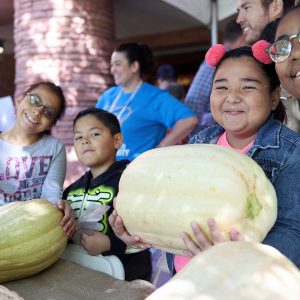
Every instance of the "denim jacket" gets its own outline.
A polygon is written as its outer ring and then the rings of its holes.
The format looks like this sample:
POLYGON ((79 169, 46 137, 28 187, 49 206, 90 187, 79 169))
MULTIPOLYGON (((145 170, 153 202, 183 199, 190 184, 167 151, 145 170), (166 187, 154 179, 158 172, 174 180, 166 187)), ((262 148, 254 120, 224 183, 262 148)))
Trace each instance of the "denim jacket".
MULTIPOLYGON (((300 268, 300 135, 294 132, 275 119, 271 116, 260 129, 257 135, 253 145, 249 150, 247 154, 261 166, 266 175, 273 185, 277 194, 278 208, 278 212, 277 219, 274 226, 269 232, 263 242, 265 244, 270 245, 277 249, 300 268)), ((215 144, 224 130, 220 125, 216 124, 200 132, 196 135, 192 137, 189 143, 194 144, 215 144)), ((172 274, 173 272, 173 258, 168 254, 168 264, 172 274)))

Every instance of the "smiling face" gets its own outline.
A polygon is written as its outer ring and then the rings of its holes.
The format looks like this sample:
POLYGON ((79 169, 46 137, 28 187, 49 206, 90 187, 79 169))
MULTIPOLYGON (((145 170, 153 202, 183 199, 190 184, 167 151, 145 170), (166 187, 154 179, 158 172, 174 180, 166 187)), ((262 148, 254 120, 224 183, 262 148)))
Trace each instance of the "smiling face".
POLYGON ((275 109, 278 103, 279 99, 275 94, 270 92, 269 83, 264 73, 256 61, 250 57, 242 57, 234 59, 230 58, 223 61, 217 70, 214 78, 212 91, 210 99, 212 115, 217 123, 218 123, 226 130, 228 142, 234 147, 239 147, 244 143, 239 143, 245 139, 245 146, 250 142, 254 140, 257 133, 260 128, 270 115, 271 111, 275 109), (238 140, 239 144, 235 144, 238 140))
POLYGON ((132 80, 137 76, 139 76, 139 71, 137 62, 133 62, 132 64, 129 63, 127 58, 125 52, 119 52, 115 51, 112 55, 111 60, 111 72, 114 77, 115 83, 117 85, 127 86, 130 85, 132 80))
POLYGON ((260 0, 238 0, 237 3, 238 16, 236 21, 240 24, 245 38, 246 43, 250 45, 254 43, 259 40, 261 33, 266 25, 272 20, 269 14, 267 9, 264 8, 260 0))
POLYGON ((113 135, 108 127, 107 127, 93 115, 85 115, 77 120, 74 126, 74 146, 76 154, 80 162, 91 170, 94 178, 106 170, 111 164, 115 162, 115 157, 117 149, 122 145, 122 137, 120 133, 113 135))
MULTIPOLYGON (((281 62, 276 63, 276 70, 279 77, 280 81, 283 86, 289 93, 295 97, 300 99, 300 42, 295 37, 292 41, 292 49, 290 54, 288 58, 281 62)), ((276 34, 276 41, 281 38, 285 36, 290 36, 296 34, 300 31, 300 9, 298 8, 291 12, 285 17, 283 18, 278 27, 276 34)))
POLYGON ((52 127, 55 123, 55 118, 60 110, 61 106, 60 99, 46 86, 41 85, 31 91, 29 95, 25 95, 24 99, 18 102, 17 109, 17 118, 16 122, 18 125, 18 129, 23 131, 26 133, 31 135, 36 134, 41 134, 52 127), (41 106, 37 106, 32 103, 30 95, 35 95, 41 100, 42 104, 41 106), (47 113, 48 110, 52 111, 54 118, 49 116, 47 113))

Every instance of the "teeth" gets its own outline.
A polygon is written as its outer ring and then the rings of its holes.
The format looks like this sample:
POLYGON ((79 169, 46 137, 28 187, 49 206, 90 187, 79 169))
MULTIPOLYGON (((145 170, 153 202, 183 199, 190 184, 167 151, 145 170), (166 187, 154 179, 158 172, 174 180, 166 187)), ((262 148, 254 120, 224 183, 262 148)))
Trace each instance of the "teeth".
POLYGON ((300 71, 298 71, 295 75, 295 77, 300 77, 300 71))
POLYGON ((34 120, 35 119, 33 119, 28 115, 26 115, 27 119, 34 124, 37 125, 39 124, 39 122, 34 120))
POLYGON ((38 124, 38 122, 34 120, 29 117, 28 118, 29 120, 36 125, 38 124))

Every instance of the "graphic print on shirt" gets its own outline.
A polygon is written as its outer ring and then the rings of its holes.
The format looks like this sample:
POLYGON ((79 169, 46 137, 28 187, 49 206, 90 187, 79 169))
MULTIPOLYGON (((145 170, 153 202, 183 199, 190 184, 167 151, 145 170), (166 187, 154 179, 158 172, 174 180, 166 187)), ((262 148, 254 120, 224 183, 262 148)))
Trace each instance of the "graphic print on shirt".
MULTIPOLYGON (((115 192, 113 188, 102 185, 97 187, 90 189, 86 192, 84 188, 80 188, 72 190, 68 193, 67 200, 73 209, 75 216, 76 221, 84 211, 88 207, 90 203, 102 205, 112 206, 112 202, 114 198, 115 192)), ((108 230, 108 216, 106 212, 98 223, 96 230, 106 234, 108 230)))
POLYGON ((118 150, 116 155, 118 156, 122 156, 125 160, 129 155, 130 153, 130 149, 128 149, 127 150, 126 145, 124 142, 121 147, 118 150))
POLYGON ((5 165, 0 169, 5 170, 3 173, 0 173, 0 205, 11 202, 16 201, 22 201, 36 198, 40 198, 42 187, 50 166, 52 158, 52 156, 35 156, 31 157, 25 156, 18 157, 8 156, 6 160, 5 165))

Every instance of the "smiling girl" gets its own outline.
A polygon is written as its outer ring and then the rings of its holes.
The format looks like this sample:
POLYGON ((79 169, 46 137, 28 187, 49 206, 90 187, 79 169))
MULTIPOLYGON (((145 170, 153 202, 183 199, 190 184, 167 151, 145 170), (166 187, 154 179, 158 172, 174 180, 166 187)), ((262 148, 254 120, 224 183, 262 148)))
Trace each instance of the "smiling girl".
MULTIPOLYGON (((234 49, 227 52, 223 45, 216 45, 209 50, 206 57, 209 64, 216 67, 211 96, 211 112, 217 124, 202 131, 192 138, 190 144, 216 144, 234 149, 248 155, 260 165, 276 190, 278 205, 277 221, 262 243, 272 246, 280 251, 299 267, 300 263, 300 184, 300 136, 282 124, 285 117, 284 108, 279 98, 280 91, 279 89, 280 83, 273 64, 265 53, 267 42, 259 42, 253 46, 234 49)), ((194 235, 193 239, 185 233, 181 234, 186 247, 186 257, 178 256, 167 255, 171 274, 174 270, 174 265, 177 272, 184 267, 191 257, 203 251, 224 240, 216 223, 213 219, 208 219, 208 225, 213 240, 208 239, 196 222, 192 222, 191 225, 194 235)), ((117 236, 127 243, 145 247, 150 246, 142 243, 140 237, 130 235, 127 231, 120 216, 114 211, 109 220, 117 236)), ((243 236, 233 228, 228 232, 232 241, 243 240, 243 236)))
MULTIPOLYGON (((222 56, 216 46, 212 48, 207 55, 207 60, 211 62, 214 55, 218 56, 211 95, 211 110, 214 118, 218 124, 201 132, 192 138, 191 143, 210 143, 232 148, 248 155, 260 165, 275 188, 278 204, 278 214, 276 222, 262 243, 275 247, 291 260, 299 267, 300 263, 300 187, 298 183, 300 179, 300 136, 282 124, 285 114, 283 106, 279 99, 280 94, 279 81, 274 64, 264 53, 268 44, 264 41, 260 41, 252 47, 244 47, 229 51, 222 56)), ((192 226, 194 233, 194 241, 184 232, 183 239, 187 247, 187 256, 191 257, 213 245, 224 241, 216 224, 213 219, 209 219, 208 224, 212 237, 212 242, 207 238, 197 223, 193 222, 192 226)), ((242 240, 243 236, 233 228, 230 232, 231 240, 242 240)), ((175 269, 180 270, 183 265, 180 260, 175 258, 175 269)))
POLYGON ((272 60, 275 62, 276 70, 282 85, 291 95, 299 99, 300 99, 300 21, 300 6, 298 5, 288 12, 281 20, 278 26, 276 33, 276 39, 274 43, 270 46, 268 52, 272 60))
POLYGON ((61 201, 62 195, 62 188, 65 177, 66 169, 66 156, 64 144, 58 139, 47 134, 56 123, 64 114, 66 103, 64 95, 60 87, 50 82, 41 82, 33 85, 28 88, 21 99, 17 100, 16 107, 17 112, 14 127, 8 131, 0 133, 0 149, 1 153, 0 162, 0 205, 4 205, 10 202, 19 201, 24 201, 37 198, 47 199, 64 211, 64 217, 62 223, 64 229, 69 236, 73 234, 75 227, 74 220, 71 208, 65 201, 61 201))

